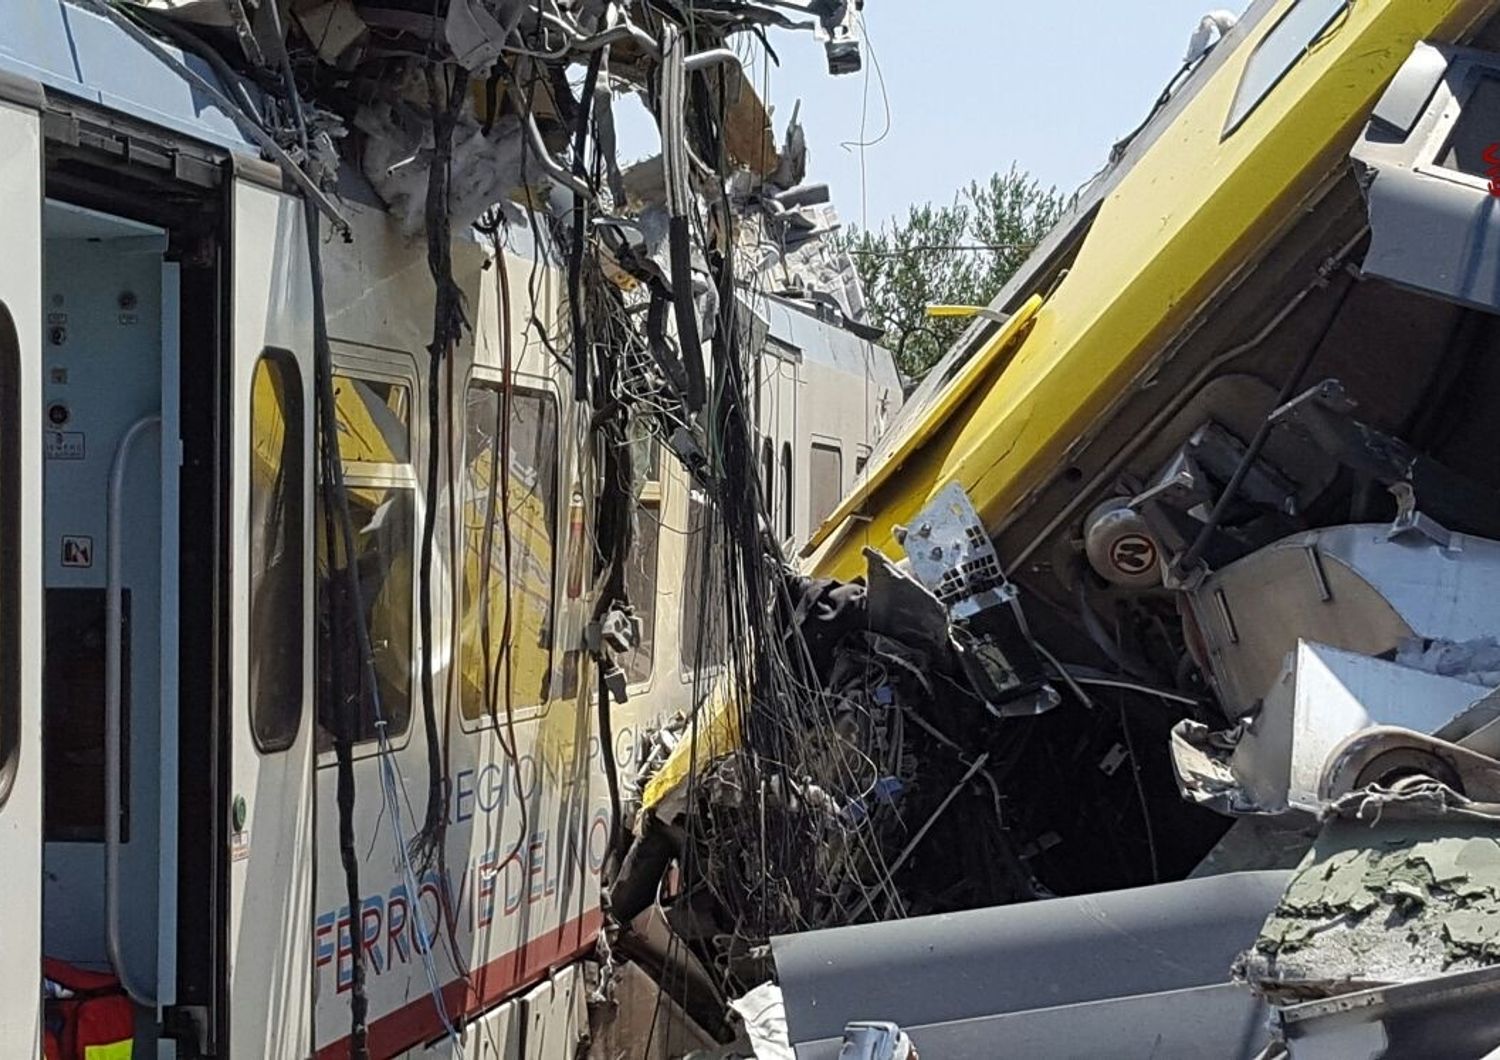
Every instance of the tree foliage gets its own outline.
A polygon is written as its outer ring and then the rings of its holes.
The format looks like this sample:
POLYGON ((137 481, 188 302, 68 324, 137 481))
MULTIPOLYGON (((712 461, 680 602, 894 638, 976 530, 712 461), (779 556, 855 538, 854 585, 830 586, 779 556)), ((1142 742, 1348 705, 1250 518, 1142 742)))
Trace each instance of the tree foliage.
POLYGON ((1045 188, 1014 164, 1006 173, 996 173, 986 183, 972 182, 948 206, 912 205, 906 218, 876 232, 853 230, 846 243, 862 281, 871 324, 884 328, 886 345, 897 352, 899 367, 912 378, 919 377, 938 360, 970 322, 965 319, 930 319, 924 314, 927 304, 987 305, 1064 213, 1069 200, 1055 188, 1045 188))

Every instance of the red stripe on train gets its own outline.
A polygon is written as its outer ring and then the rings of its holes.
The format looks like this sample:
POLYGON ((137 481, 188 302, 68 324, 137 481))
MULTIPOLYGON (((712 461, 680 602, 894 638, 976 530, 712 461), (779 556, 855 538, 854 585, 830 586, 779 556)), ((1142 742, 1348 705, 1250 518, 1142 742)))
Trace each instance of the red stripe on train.
MULTIPOLYGON (((468 981, 454 980, 442 987, 445 1004, 451 1020, 472 1016, 507 999, 545 978, 550 971, 575 959, 592 949, 603 922, 603 911, 595 909, 542 936, 535 938, 473 971, 468 981)), ((389 1057, 442 1036, 445 1031, 430 995, 424 993, 421 997, 371 1022, 368 1029, 368 1054, 374 1058, 389 1057)), ((350 1056, 351 1039, 347 1036, 317 1050, 317 1060, 341 1060, 350 1056)))

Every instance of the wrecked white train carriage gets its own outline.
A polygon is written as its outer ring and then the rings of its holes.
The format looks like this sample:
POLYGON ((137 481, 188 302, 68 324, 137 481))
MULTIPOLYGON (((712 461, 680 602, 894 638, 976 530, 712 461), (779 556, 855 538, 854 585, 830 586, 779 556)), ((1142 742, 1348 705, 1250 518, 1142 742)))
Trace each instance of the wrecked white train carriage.
MULTIPOLYGON (((678 826, 710 884, 679 903, 678 930, 710 957, 716 886, 747 876, 752 895, 791 893, 772 952, 799 1056, 834 1056, 850 1020, 902 1022, 924 1055, 1258 1055, 1269 1035, 1293 1056, 1483 1056, 1499 1044, 1500 742, 1493 689, 1500 683, 1500 493, 1496 358, 1500 17, 1488 2, 1264 0, 1193 57, 1165 100, 992 306, 1009 319, 980 325, 927 377, 873 456, 869 474, 810 541, 810 569, 845 581, 868 572, 869 593, 819 597, 819 623, 839 623, 829 724, 808 721, 809 744, 851 743, 852 778, 830 768, 766 783, 781 827, 821 831, 820 890, 712 855, 732 840, 754 849, 753 825, 729 812, 744 774, 679 755, 654 777, 644 830, 678 826), (1008 907, 879 925, 913 910, 961 910, 984 898, 1008 907), (839 658, 867 660, 876 677, 852 678, 839 658)), ((717 755, 756 738, 733 712, 702 724, 717 755)), ((741 985, 765 966, 741 960, 741 985)))
MULTIPOLYGON (((503 1055, 564 1056, 585 1034, 583 969, 601 926, 600 880, 614 819, 586 629, 597 592, 592 558, 598 449, 566 366, 566 287, 559 257, 513 226, 500 251, 470 233, 455 234, 451 267, 470 325, 431 383, 433 292, 426 247, 404 235, 355 173, 342 171, 338 201, 352 239, 323 234, 315 277, 303 201, 208 91, 231 92, 217 63, 164 44, 148 47, 95 9, 54 1, 0 7, 0 235, 0 785, 0 836, 11 982, 0 993, 0 1053, 41 1056, 43 957, 119 976, 138 1050, 156 1055, 335 1056, 352 1054, 351 1007, 359 997, 369 1056, 444 1055, 493 1046, 503 1055), (359 696, 346 790, 332 745, 330 573, 354 557, 376 693, 359 696), (317 457, 315 280, 325 301, 337 442, 354 550, 330 531, 317 457), (437 734, 425 733, 419 691, 426 670, 438 691, 437 734), (425 857, 410 844, 435 812, 443 844, 425 857), (430 511, 422 484, 431 455, 442 486, 430 511), (434 529, 430 577, 421 576, 424 526, 434 529), (432 642, 421 637, 423 595, 431 606, 432 642)), ((793 301, 746 292, 771 348, 759 388, 759 421, 777 459, 765 482, 788 547, 852 482, 859 449, 901 394, 888 354, 793 301), (846 454, 837 472, 813 474, 815 444, 846 454)), ((639 462, 637 539, 626 578, 640 633, 622 660, 629 699, 609 709, 608 747, 627 769, 646 730, 697 705, 701 621, 692 617, 694 488, 678 462, 656 452, 639 462)))

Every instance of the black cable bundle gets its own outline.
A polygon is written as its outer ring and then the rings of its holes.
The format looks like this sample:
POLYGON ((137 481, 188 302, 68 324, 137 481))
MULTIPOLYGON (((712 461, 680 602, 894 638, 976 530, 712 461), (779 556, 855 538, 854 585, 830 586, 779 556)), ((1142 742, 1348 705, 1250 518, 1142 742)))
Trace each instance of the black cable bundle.
POLYGON ((432 119, 434 147, 428 177, 425 216, 429 266, 435 286, 433 337, 429 347, 428 408, 428 449, 425 507, 419 565, 422 588, 418 599, 422 662, 420 682, 428 765, 428 797, 423 825, 411 841, 414 854, 424 866, 440 856, 447 820, 445 800, 446 787, 433 678, 433 558, 439 488, 439 440, 451 426, 442 419, 441 368, 466 326, 460 290, 453 278, 450 215, 451 158, 453 131, 467 92, 468 74, 460 67, 451 67, 446 93, 440 93, 435 72, 431 64, 424 67, 432 119))
MULTIPOLYGON (((362 908, 358 855, 353 830, 355 791, 352 750, 357 735, 359 711, 367 687, 371 695, 378 696, 372 646, 364 612, 361 587, 354 563, 355 550, 352 521, 339 451, 331 349, 328 335, 318 205, 310 195, 303 195, 304 221, 307 233, 313 316, 315 411, 318 434, 319 487, 325 516, 323 525, 329 574, 329 689, 334 707, 331 728, 335 753, 339 852, 345 880, 345 896, 351 910, 362 908), (351 639, 356 659, 348 657, 351 639)), ((350 1011, 350 1054, 353 1060, 368 1059, 366 972, 363 952, 351 954, 350 1011)), ((307 125, 289 57, 283 47, 280 58, 283 87, 303 154, 308 152, 307 125)), ((278 18, 273 4, 271 18, 278 18)))
MULTIPOLYGON (((340 860, 344 871, 346 899, 351 910, 363 907, 353 827, 355 792, 352 751, 358 728, 359 707, 364 698, 365 681, 372 690, 376 688, 372 649, 363 607, 361 587, 353 559, 356 554, 341 461, 339 455, 331 353, 327 332, 317 210, 311 199, 304 199, 313 292, 316 407, 319 441, 320 488, 325 517, 323 521, 329 570, 329 618, 330 690, 334 707, 331 727, 336 761, 336 799, 338 811, 340 860), (351 665, 348 648, 352 639, 361 666, 351 665)), ((363 953, 351 953, 350 1013, 351 1029, 350 1057, 361 1060, 368 1058, 366 973, 363 953)))

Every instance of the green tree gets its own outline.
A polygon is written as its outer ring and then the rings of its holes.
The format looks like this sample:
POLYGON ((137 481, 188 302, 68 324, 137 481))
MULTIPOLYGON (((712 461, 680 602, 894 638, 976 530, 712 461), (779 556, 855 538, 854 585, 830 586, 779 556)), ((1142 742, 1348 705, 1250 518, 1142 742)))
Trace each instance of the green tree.
POLYGON ((853 230, 846 243, 862 281, 871 323, 885 330, 885 344, 897 351, 899 368, 915 379, 932 366, 970 323, 963 319, 929 319, 924 307, 936 303, 986 306, 1065 212, 1069 200, 1055 188, 1047 188, 1013 165, 1007 172, 994 174, 986 183, 972 182, 947 206, 911 206, 907 218, 874 232, 853 230))

